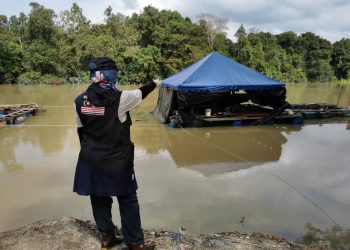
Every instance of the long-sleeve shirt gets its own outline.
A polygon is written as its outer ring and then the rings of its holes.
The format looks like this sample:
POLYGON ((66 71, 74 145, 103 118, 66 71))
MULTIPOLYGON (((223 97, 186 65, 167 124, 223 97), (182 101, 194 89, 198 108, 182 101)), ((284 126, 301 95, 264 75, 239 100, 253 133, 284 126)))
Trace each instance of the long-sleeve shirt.
MULTIPOLYGON (((126 121, 127 117, 126 113, 131 110, 137 107, 141 102, 149 93, 153 91, 157 84, 153 83, 149 83, 149 84, 144 85, 138 89, 132 90, 128 90, 122 91, 118 111, 118 117, 120 121, 122 123, 126 121)), ((80 119, 76 110, 75 103, 74 105, 75 115, 76 119, 76 123, 78 128, 83 127, 82 123, 80 119)))

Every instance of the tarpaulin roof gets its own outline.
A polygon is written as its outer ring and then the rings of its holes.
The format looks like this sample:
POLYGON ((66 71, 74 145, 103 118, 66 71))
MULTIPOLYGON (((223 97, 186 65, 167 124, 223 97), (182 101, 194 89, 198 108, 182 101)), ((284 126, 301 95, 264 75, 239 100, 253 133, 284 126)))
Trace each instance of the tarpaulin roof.
POLYGON ((213 52, 202 59, 170 77, 163 80, 162 82, 162 86, 173 89, 183 91, 219 91, 242 90, 250 90, 269 89, 284 86, 284 84, 255 71, 243 65, 216 52, 213 52))

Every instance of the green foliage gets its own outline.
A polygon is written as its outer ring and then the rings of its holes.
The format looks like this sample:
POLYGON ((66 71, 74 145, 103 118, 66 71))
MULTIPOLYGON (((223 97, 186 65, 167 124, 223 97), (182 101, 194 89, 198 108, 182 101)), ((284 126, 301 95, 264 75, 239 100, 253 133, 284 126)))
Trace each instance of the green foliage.
POLYGON ((298 37, 294 32, 290 31, 279 34, 279 35, 276 36, 278 44, 289 54, 294 54, 295 52, 295 48, 298 41, 298 37))
POLYGON ((150 45, 143 49, 138 46, 130 47, 124 54, 124 63, 125 67, 121 73, 121 83, 129 83, 127 84, 136 83, 142 83, 149 82, 153 79, 159 77, 160 73, 160 69, 161 55, 160 50, 154 46, 150 45))
POLYGON ((215 16, 209 13, 200 13, 198 17, 200 24, 204 29, 207 36, 208 46, 213 50, 216 38, 219 34, 226 35, 226 30, 228 29, 227 24, 228 20, 220 17, 215 16))
POLYGON ((307 32, 300 35, 290 31, 276 35, 251 29, 247 32, 242 24, 235 34, 236 42, 230 40, 225 32, 227 20, 212 15, 208 13, 200 14, 196 23, 189 18, 183 17, 178 11, 162 10, 147 5, 140 13, 135 13, 129 17, 119 13, 115 13, 109 5, 105 11, 105 19, 103 23, 93 24, 83 15, 83 10, 75 3, 67 10, 61 12, 57 21, 56 12, 32 1, 30 13, 8 17, 0 14, 0 83, 10 83, 17 82, 25 84, 43 83, 48 84, 76 83, 87 82, 89 74, 87 67, 89 60, 98 56, 108 56, 115 60, 121 69, 119 75, 121 84, 146 83, 155 77, 166 78, 198 60, 214 50, 275 79, 285 82, 297 83, 308 81, 316 82, 343 81, 350 81, 350 39, 343 39, 333 44, 311 32, 307 32))
POLYGON ((34 40, 39 40, 50 41, 55 32, 56 28, 53 20, 55 16, 55 14, 53 10, 44 8, 44 6, 42 6, 34 2, 31 2, 30 5, 32 9, 29 16, 27 29, 28 29, 29 40, 33 41, 34 40))
POLYGON ((222 34, 218 34, 214 45, 214 50, 217 51, 222 54, 229 57, 234 54, 234 43, 224 35, 222 34))
POLYGON ((83 31, 89 24, 89 23, 84 15, 83 16, 82 9, 75 3, 74 2, 70 10, 66 10, 62 12, 61 12, 60 16, 61 18, 61 22, 63 29, 69 33, 74 33, 76 34, 83 31))
POLYGON ((67 82, 65 78, 64 80, 64 78, 49 74, 46 74, 41 77, 40 78, 40 83, 44 84, 53 85, 57 85, 66 84, 67 82))
POLYGON ((158 32, 159 34, 159 31, 157 31, 157 27, 161 25, 160 15, 158 9, 151 6, 146 6, 141 14, 133 14, 131 19, 131 23, 141 35, 140 40, 140 44, 142 47, 146 47, 150 45, 156 44, 156 37, 158 32))
POLYGON ((42 75, 40 72, 30 71, 25 73, 24 73, 18 77, 18 83, 27 85, 36 84, 41 84, 56 85, 65 84, 69 82, 64 78, 49 74, 42 75))
POLYGON ((24 73, 18 77, 18 83, 23 84, 35 84, 40 83, 41 74, 42 73, 33 71, 29 71, 24 73))
POLYGON ((234 36, 236 37, 238 43, 242 42, 242 41, 247 35, 246 31, 243 25, 241 24, 239 28, 236 32, 234 36))
POLYGON ((79 72, 76 72, 76 76, 68 76, 66 77, 66 81, 71 84, 78 84, 89 83, 90 81, 90 73, 87 71, 83 71, 79 72))
POLYGON ((58 48, 41 40, 32 42, 29 46, 25 46, 25 50, 24 55, 25 61, 29 64, 25 65, 30 69, 37 72, 41 72, 42 74, 53 73, 57 73, 57 65, 55 60, 58 56, 57 52, 58 48))
POLYGON ((25 34, 25 30, 27 22, 27 17, 24 13, 20 13, 19 17, 13 16, 10 17, 9 29, 10 29, 12 34, 16 39, 21 47, 23 47, 24 38, 25 34))
POLYGON ((8 25, 8 21, 7 16, 3 15, 0 15, 0 26, 1 28, 5 27, 5 29, 8 25))
POLYGON ((350 80, 350 39, 342 39, 339 41, 334 43, 333 47, 331 64, 334 70, 336 78, 339 79, 346 79, 350 80))
POLYGON ((165 10, 160 11, 152 6, 147 6, 141 14, 134 14, 131 19, 130 22, 141 35, 139 44, 144 48, 150 45, 155 46, 160 49, 161 56, 162 58, 160 68, 160 76, 165 77, 171 75, 188 65, 199 59, 210 51, 207 44, 205 32, 202 26, 193 23, 188 19, 182 17, 178 12, 165 10))
POLYGON ((307 223, 305 227, 306 231, 306 233, 299 241, 304 244, 309 245, 313 243, 319 243, 319 241, 321 241, 328 242, 332 250, 333 249, 337 249, 342 250, 349 249, 350 247, 350 230, 348 229, 344 229, 341 227, 337 225, 333 226, 332 228, 323 230, 314 226, 310 223, 307 223))
POLYGON ((301 34, 298 40, 297 45, 297 51, 303 56, 305 63, 305 69, 308 80, 312 82, 327 82, 332 81, 333 77, 333 73, 332 69, 330 65, 332 49, 332 46, 330 42, 310 32, 301 34))
POLYGON ((3 83, 13 83, 17 80, 16 79, 24 70, 22 63, 23 57, 22 48, 17 44, 13 42, 9 42, 8 44, 4 45, 5 44, 0 45, 0 82, 3 83))

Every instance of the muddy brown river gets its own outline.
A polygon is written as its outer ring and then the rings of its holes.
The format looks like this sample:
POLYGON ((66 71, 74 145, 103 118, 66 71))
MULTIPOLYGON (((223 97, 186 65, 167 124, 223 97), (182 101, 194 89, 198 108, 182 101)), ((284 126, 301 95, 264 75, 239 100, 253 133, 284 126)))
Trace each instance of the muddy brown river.
MULTIPOLYGON (((317 228, 325 229, 337 224, 344 228, 350 228, 350 126, 346 120, 328 120, 308 121, 303 125, 282 125, 175 129, 159 123, 151 113, 155 107, 157 96, 156 91, 144 101, 141 106, 133 111, 132 138, 135 144, 135 166, 139 187, 138 193, 140 202, 143 227, 175 230, 184 225, 190 234, 231 231, 272 233, 291 239, 297 239, 305 233, 305 224, 310 223, 317 228), (244 215, 244 223, 239 222, 244 215)), ((70 216, 82 219, 93 219, 88 197, 79 196, 72 192, 72 186, 79 145, 72 106, 74 97, 85 89, 86 85, 66 86, 36 86, 0 85, 0 104, 19 103, 37 103, 48 111, 29 118, 21 125, 6 125, 0 122, 0 231, 17 228, 37 220, 70 216)), ((287 85, 287 100, 291 103, 319 102, 349 106, 350 98, 350 86, 345 86, 340 97, 341 85, 333 84, 287 85)), ((120 225, 116 200, 113 211, 114 220, 120 225)))

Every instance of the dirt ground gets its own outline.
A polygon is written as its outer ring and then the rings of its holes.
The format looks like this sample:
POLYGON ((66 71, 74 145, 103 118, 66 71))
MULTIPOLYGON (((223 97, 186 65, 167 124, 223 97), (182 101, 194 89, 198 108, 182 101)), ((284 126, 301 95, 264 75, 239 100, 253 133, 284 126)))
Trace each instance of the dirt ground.
MULTIPOLYGON (((39 221, 27 226, 14 230, 0 233, 0 249, 13 250, 24 250, 28 249, 39 250, 50 250, 63 249, 67 250, 74 249, 100 249, 99 234, 95 224, 89 221, 83 221, 71 218, 62 218, 58 220, 39 221)), ((195 235, 188 235, 177 232, 154 230, 144 230, 146 242, 154 242, 156 245, 156 249, 172 249, 176 250, 199 249, 290 249, 294 250, 299 249, 311 250, 316 249, 331 249, 328 244, 320 242, 316 245, 307 246, 290 242, 283 238, 277 236, 261 234, 262 233, 243 234, 236 232, 231 232, 195 235)), ((122 244, 111 249, 114 250, 128 249, 122 244)))

